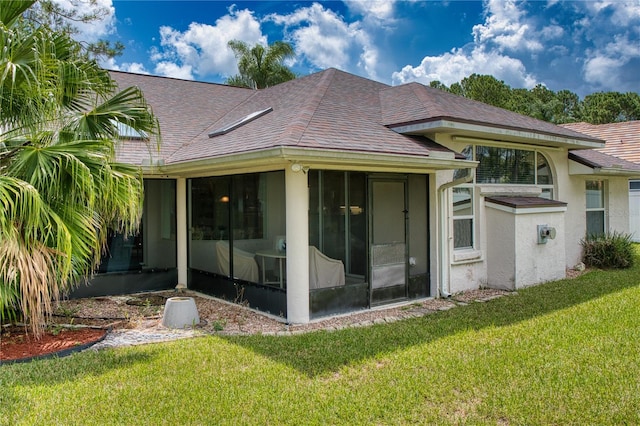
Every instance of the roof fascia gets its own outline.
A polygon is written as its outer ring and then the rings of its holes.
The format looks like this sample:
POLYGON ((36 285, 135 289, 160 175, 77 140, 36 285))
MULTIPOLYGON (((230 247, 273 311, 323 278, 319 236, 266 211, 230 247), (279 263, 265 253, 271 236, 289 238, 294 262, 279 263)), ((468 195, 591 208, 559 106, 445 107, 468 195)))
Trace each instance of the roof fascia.
POLYGON ((447 170, 478 167, 476 161, 456 159, 453 152, 433 152, 431 156, 416 156, 381 153, 366 153, 341 150, 322 150, 293 147, 275 147, 268 149, 199 160, 195 161, 188 161, 143 168, 143 174, 147 176, 167 175, 174 176, 190 177, 220 175, 277 170, 281 170, 290 165, 296 163, 312 169, 321 169, 376 172, 432 173, 438 170, 447 170))
POLYGON ((640 171, 626 169, 619 167, 601 167, 574 160, 575 159, 569 159, 569 175, 576 176, 596 176, 629 177, 636 177, 640 176, 640 171))
POLYGON ((441 119, 432 121, 408 124, 389 126, 390 129, 402 134, 458 133, 462 136, 466 136, 481 135, 480 138, 492 139, 495 138, 509 142, 524 142, 533 145, 537 145, 553 147, 580 148, 603 148, 605 145, 604 141, 595 139, 590 140, 573 138, 565 136, 556 135, 540 132, 529 131, 521 129, 500 127, 463 122, 447 119, 441 119))

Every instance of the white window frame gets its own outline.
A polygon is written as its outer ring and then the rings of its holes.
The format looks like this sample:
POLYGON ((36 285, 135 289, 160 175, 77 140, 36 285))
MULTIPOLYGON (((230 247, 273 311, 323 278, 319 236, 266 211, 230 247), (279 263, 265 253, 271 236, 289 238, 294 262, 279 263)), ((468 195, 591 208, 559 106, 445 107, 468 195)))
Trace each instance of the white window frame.
POLYGON ((606 233, 608 228, 607 199, 607 181, 602 179, 586 179, 585 182, 585 235, 587 236, 600 233, 589 232, 588 226, 589 222, 586 216, 587 216, 589 212, 602 212, 602 221, 603 225, 602 234, 606 233), (601 182, 601 191, 600 198, 602 205, 601 207, 588 207, 587 184, 590 182, 601 182))
POLYGON ((476 242, 475 231, 476 227, 475 212, 475 189, 474 185, 466 184, 464 185, 460 185, 452 188, 452 208, 455 209, 454 203, 454 194, 456 189, 467 189, 469 190, 471 205, 471 214, 463 215, 456 215, 454 210, 452 213, 453 227, 452 231, 453 235, 453 246, 454 250, 471 250, 475 248, 476 242), (455 247, 455 222, 462 220, 471 220, 471 245, 467 246, 455 247))
MULTIPOLYGON (((498 187, 507 185, 535 187, 541 189, 540 197, 548 199, 554 199, 555 187, 555 175, 551 169, 551 163, 548 157, 542 151, 532 148, 520 148, 512 146, 507 147, 490 145, 476 144, 469 144, 462 152, 470 148, 471 158, 466 159, 476 161, 476 146, 482 146, 495 147, 525 151, 529 151, 534 153, 534 184, 488 183, 477 183, 475 169, 473 172, 473 179, 471 183, 459 185, 453 188, 470 188, 472 207, 472 214, 456 216, 452 210, 451 234, 453 241, 451 244, 454 252, 472 251, 476 249, 477 243, 476 233, 477 231, 477 214, 476 207, 477 203, 476 188, 479 186, 485 187, 490 186, 496 186, 498 187), (469 220, 470 218, 472 222, 472 247, 455 247, 455 226, 454 224, 456 220, 469 220), (548 165, 552 183, 548 184, 538 184, 538 155, 542 156, 548 165)), ((454 199, 452 190, 451 207, 453 209, 454 199)))

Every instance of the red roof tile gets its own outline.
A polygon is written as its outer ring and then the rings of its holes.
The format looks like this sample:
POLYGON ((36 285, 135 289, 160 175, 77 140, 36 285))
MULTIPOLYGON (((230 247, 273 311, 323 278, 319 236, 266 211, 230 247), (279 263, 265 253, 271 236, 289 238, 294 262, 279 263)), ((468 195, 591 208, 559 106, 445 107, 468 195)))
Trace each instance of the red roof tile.
POLYGON ((605 147, 596 150, 602 153, 610 155, 635 163, 640 164, 640 121, 630 121, 597 125, 582 122, 576 123, 563 124, 562 126, 606 141, 605 147))

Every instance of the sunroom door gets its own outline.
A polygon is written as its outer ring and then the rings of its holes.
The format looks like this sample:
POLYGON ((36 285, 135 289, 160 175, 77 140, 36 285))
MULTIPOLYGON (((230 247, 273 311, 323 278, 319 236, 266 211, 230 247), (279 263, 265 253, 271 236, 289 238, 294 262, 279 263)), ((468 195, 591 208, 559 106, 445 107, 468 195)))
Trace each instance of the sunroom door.
POLYGON ((376 179, 369 180, 370 202, 370 240, 369 251, 370 267, 371 305, 377 305, 407 298, 407 245, 406 241, 407 229, 407 195, 405 179, 376 179))

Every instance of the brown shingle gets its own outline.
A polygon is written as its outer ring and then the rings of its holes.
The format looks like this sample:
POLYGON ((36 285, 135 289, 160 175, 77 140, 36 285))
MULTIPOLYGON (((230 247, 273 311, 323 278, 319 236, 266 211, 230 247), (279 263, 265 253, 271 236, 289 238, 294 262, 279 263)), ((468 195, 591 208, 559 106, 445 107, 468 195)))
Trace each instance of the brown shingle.
POLYGON ((522 130, 535 133, 571 138, 588 141, 598 141, 596 138, 540 120, 449 93, 439 89, 433 88, 414 82, 381 91, 381 98, 384 124, 390 127, 396 127, 402 125, 428 122, 443 119, 456 122, 476 124, 508 129, 522 130))
POLYGON ((112 76, 122 88, 133 85, 139 86, 159 119, 162 132, 162 147, 159 153, 139 141, 125 141, 119 149, 118 159, 136 164, 152 158, 165 160, 166 164, 191 161, 285 146, 328 151, 335 150, 365 153, 381 153, 427 157, 435 151, 452 153, 452 151, 425 138, 400 134, 388 128, 390 124, 445 119, 503 128, 514 128, 557 136, 592 141, 598 140, 574 131, 460 97, 415 83, 394 87, 333 69, 329 69, 262 90, 252 90, 216 84, 112 71, 112 76), (209 133, 250 114, 271 107, 272 111, 225 134, 209 138, 209 133))
POLYGON ((140 164, 151 157, 156 158, 168 158, 185 143, 197 136, 213 122, 217 120, 245 99, 253 94, 252 90, 231 87, 224 85, 114 71, 110 71, 111 75, 121 89, 132 86, 137 86, 142 90, 147 101, 160 121, 162 142, 159 154, 154 143, 149 145, 139 141, 123 141, 118 150, 118 159, 129 163, 140 164))

